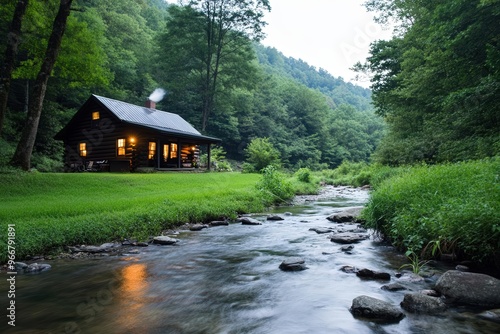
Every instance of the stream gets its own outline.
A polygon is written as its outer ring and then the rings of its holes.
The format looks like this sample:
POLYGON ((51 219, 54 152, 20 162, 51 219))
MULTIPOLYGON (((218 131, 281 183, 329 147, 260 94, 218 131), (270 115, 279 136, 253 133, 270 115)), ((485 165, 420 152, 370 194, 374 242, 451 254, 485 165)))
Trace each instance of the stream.
MULTIPOLYGON (((39 274, 18 275, 16 282, 16 328, 8 326, 4 316, 0 328, 0 333, 138 333, 218 333, 315 333, 500 333, 500 325, 476 318, 473 311, 465 309, 452 309, 439 316, 405 314, 406 318, 395 324, 379 324, 354 318, 349 310, 354 298, 361 295, 367 295, 399 305, 407 291, 391 292, 380 289, 382 285, 398 281, 393 275, 405 261, 405 257, 372 237, 355 245, 351 254, 341 251, 341 246, 330 241, 327 234, 318 234, 308 229, 322 227, 333 227, 339 225, 326 220, 327 216, 344 208, 362 205, 368 200, 368 192, 349 188, 331 188, 320 196, 302 197, 295 206, 277 208, 272 212, 286 218, 282 221, 265 221, 266 215, 251 215, 263 225, 249 226, 236 223, 225 226, 207 228, 197 232, 182 231, 174 237, 180 240, 175 246, 126 247, 121 255, 76 260, 64 259, 49 261, 53 269, 39 274), (344 273, 339 269, 346 265, 391 273, 391 281, 362 280, 354 274, 344 273), (302 257, 309 269, 299 272, 286 272, 277 268, 286 257, 302 257)), ((410 290, 430 289, 437 278, 432 277, 424 283, 409 283, 410 290)), ((6 279, 1 279, 0 286, 4 301, 8 290, 6 279)), ((442 266, 439 271, 450 269, 442 266)))

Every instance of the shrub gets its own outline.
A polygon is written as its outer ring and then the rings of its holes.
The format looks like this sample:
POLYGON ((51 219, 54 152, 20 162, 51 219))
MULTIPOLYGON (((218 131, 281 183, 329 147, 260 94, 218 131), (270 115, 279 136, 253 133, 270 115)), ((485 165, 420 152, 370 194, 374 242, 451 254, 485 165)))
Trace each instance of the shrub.
POLYGON ((295 176, 299 181, 307 183, 311 182, 311 170, 308 168, 300 168, 295 174, 295 176))
POLYGON ((294 196, 294 191, 292 186, 290 182, 286 179, 285 175, 278 171, 278 169, 274 166, 267 166, 262 171, 262 179, 258 182, 257 187, 260 191, 262 191, 267 204, 274 204, 286 202, 294 196))
POLYGON ((280 165, 280 155, 278 150, 271 143, 268 138, 254 138, 249 144, 245 151, 247 158, 247 162, 254 166, 256 171, 261 171, 266 167, 271 165, 278 166, 280 165))

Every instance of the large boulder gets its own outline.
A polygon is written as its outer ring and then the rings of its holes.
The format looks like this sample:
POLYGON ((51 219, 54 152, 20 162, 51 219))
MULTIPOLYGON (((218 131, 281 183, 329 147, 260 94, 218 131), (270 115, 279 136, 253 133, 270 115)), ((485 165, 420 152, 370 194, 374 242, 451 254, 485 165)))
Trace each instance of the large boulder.
POLYGON ((445 303, 441 299, 436 297, 432 297, 421 293, 410 293, 405 295, 403 300, 401 303, 401 307, 407 311, 413 313, 419 313, 436 314, 445 311, 447 307, 445 303))
POLYGON ((362 295, 363 296, 356 297, 353 301, 350 310, 355 317, 364 318, 368 320, 373 321, 387 323, 398 322, 404 318, 404 313, 400 309, 393 305, 387 302, 368 296, 362 295))
POLYGON ((358 222, 359 222, 359 218, 361 211, 364 207, 351 207, 353 208, 348 208, 340 212, 332 214, 331 216, 327 217, 327 219, 333 222, 339 223, 358 222))
POLYGON ((452 270, 444 273, 439 279, 436 284, 435 289, 444 296, 447 297, 445 301, 450 303, 489 307, 500 307, 500 280, 490 276, 483 274, 474 273, 452 270))

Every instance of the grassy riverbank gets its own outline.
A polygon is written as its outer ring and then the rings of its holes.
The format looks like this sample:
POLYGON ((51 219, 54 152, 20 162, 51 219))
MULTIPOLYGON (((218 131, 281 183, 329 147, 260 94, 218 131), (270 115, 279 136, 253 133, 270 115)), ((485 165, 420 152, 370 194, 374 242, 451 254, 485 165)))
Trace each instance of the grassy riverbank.
POLYGON ((376 184, 364 214, 369 226, 374 228, 390 239, 394 245, 404 250, 412 250, 421 257, 430 257, 440 253, 455 254, 457 258, 489 263, 496 261, 497 269, 500 269, 500 158, 477 161, 430 166, 426 165, 394 169, 390 172, 382 168, 381 173, 385 175, 393 175, 384 179, 374 171, 373 176, 376 184))
POLYGON ((5 262, 7 257, 7 224, 15 224, 15 243, 17 260, 30 255, 40 254, 61 246, 75 244, 92 244, 126 238, 135 238, 144 240, 149 236, 176 225, 188 222, 199 222, 227 217, 235 217, 238 213, 263 211, 267 203, 255 186, 260 178, 258 174, 218 173, 166 173, 144 174, 116 174, 82 173, 71 174, 16 173, 0 175, 0 236, 0 262, 5 262))

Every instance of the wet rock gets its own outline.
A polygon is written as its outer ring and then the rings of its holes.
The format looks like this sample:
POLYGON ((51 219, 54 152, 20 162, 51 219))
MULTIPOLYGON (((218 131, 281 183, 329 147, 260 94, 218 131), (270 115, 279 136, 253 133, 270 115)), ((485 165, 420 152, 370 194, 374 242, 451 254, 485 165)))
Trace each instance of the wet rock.
POLYGON ((354 248, 354 246, 352 245, 345 245, 340 248, 340 249, 342 252, 349 253, 349 255, 354 248))
POLYGON ((403 272, 405 273, 400 273, 396 274, 396 277, 399 278, 400 281, 411 283, 419 283, 425 281, 425 279, 421 276, 412 272, 403 272))
POLYGON ((242 218, 238 218, 238 222, 239 220, 242 224, 243 225, 261 225, 263 224, 259 221, 255 219, 248 217, 240 217, 242 218))
POLYGON ((189 230, 192 231, 201 231, 203 229, 208 228, 208 226, 203 224, 193 224, 189 226, 189 230))
POLYGON ((359 270, 356 274, 358 277, 367 279, 384 280, 390 280, 391 276, 389 273, 372 271, 372 270, 364 268, 364 269, 359 270))
POLYGON ((327 219, 333 222, 339 223, 354 222, 359 222, 358 216, 359 218, 361 211, 364 207, 351 207, 353 208, 344 209, 346 210, 331 215, 331 216, 327 217, 327 219))
POLYGON ((36 273, 46 271, 50 269, 51 269, 51 265, 47 264, 45 264, 31 263, 33 264, 29 264, 24 270, 25 273, 36 273))
POLYGON ((446 297, 446 302, 451 302, 457 304, 492 307, 500 307, 500 280, 484 274, 465 272, 451 270, 444 273, 439 279, 436 284, 435 289, 440 293, 446 297))
POLYGON ((148 243, 144 242, 138 242, 137 241, 136 246, 141 247, 148 247, 149 245, 148 243))
POLYGON ((280 221, 285 219, 278 215, 269 215, 266 219, 270 221, 280 221))
POLYGON ((418 313, 435 314, 443 312, 447 309, 446 305, 440 298, 434 297, 419 293, 405 294, 403 301, 401 303, 401 307, 407 311, 413 313, 418 313))
POLYGON ((468 272, 470 271, 469 267, 468 267, 464 265, 457 265, 455 268, 455 270, 463 272, 468 272))
POLYGON ((285 212, 284 215, 287 216, 291 216, 294 215, 290 212, 285 212))
POLYGON ((358 318, 365 319, 372 321, 384 323, 389 323, 398 322, 404 318, 404 314, 400 309, 393 305, 387 302, 371 297, 363 295, 355 298, 352 303, 350 310, 353 315, 358 318))
POLYGON ((398 291, 407 290, 407 287, 404 286, 400 284, 396 283, 392 283, 392 284, 383 285, 381 288, 382 290, 394 292, 394 291, 398 291))
POLYGON ((158 236, 153 238, 153 242, 154 244, 165 245, 173 245, 177 243, 178 241, 177 239, 166 236, 158 236))
POLYGON ((341 267, 340 270, 346 273, 357 273, 359 269, 353 266, 346 265, 346 266, 341 267))
POLYGON ((428 296, 435 297, 440 297, 440 294, 436 291, 431 289, 427 289, 425 290, 421 290, 420 293, 428 296))
POLYGON ((218 226, 228 226, 229 224, 229 222, 227 221, 213 221, 209 223, 209 226, 213 227, 218 226))
POLYGON ((301 271, 307 269, 305 265, 305 260, 299 257, 293 257, 286 259, 280 264, 279 268, 284 271, 301 271))
POLYGON ((494 310, 489 310, 482 312, 476 316, 478 316, 478 318, 494 322, 499 323, 500 323, 500 309, 492 309, 494 310))
POLYGON ((15 265, 15 271, 18 272, 25 271, 23 270, 29 266, 25 263, 21 262, 16 262, 15 265))
POLYGON ((344 244, 348 244, 357 243, 364 240, 369 239, 369 235, 365 234, 361 234, 349 232, 345 232, 343 233, 339 233, 331 236, 330 240, 333 242, 344 244))
POLYGON ((330 228, 310 228, 309 231, 313 231, 317 233, 318 234, 325 234, 330 233, 334 231, 334 229, 330 228))

